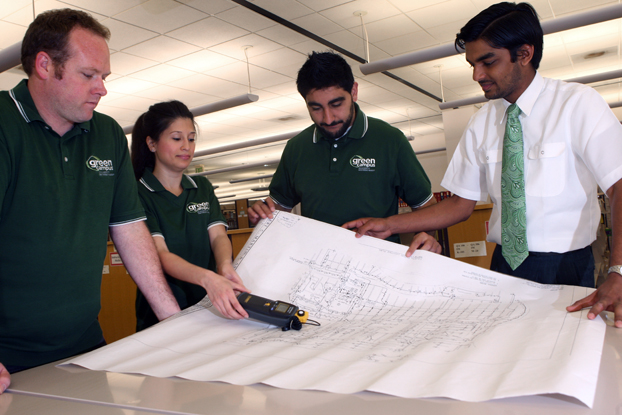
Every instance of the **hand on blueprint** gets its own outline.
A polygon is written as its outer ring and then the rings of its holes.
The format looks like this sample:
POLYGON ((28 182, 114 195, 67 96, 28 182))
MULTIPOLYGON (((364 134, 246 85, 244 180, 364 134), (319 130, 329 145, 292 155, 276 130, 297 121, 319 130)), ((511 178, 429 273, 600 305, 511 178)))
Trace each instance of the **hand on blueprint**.
POLYGON ((383 218, 377 218, 365 217, 367 218, 362 218, 348 222, 342 225, 343 228, 355 230, 356 234, 356 237, 359 238, 366 235, 381 239, 385 239, 392 234, 387 220, 383 218))
POLYGON ((588 314, 588 319, 592 320, 603 311, 607 311, 614 312, 615 316, 615 327, 622 328, 622 276, 615 273, 610 273, 605 281, 598 289, 588 296, 567 307, 567 311, 572 312, 580 310, 587 307, 592 307, 588 314))
POLYGON ((420 232, 414 236, 409 248, 406 253, 406 257, 410 257, 416 249, 425 250, 438 254, 441 254, 442 248, 436 239, 432 236, 424 232, 420 232))
POLYGON ((249 317, 247 313, 237 300, 237 293, 242 292, 250 292, 243 284, 240 278, 231 264, 228 264, 219 270, 220 274, 213 273, 211 278, 206 279, 203 285, 207 292, 209 298, 212 303, 224 317, 232 319, 240 319, 249 317))
POLYGON ((0 394, 1 394, 9 387, 10 383, 10 375, 6 368, 0 362, 0 394))
POLYGON ((254 226, 261 219, 269 218, 272 219, 273 217, 272 212, 276 211, 276 206, 270 197, 266 197, 265 201, 258 201, 252 206, 248 208, 248 215, 250 223, 254 226))

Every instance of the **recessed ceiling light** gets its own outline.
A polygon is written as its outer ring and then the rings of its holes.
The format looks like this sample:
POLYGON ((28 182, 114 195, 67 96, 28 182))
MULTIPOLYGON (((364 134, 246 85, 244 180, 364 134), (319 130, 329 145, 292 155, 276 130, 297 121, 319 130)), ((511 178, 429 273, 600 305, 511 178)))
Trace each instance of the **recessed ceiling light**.
POLYGON ((602 56, 607 52, 605 51, 597 51, 599 52, 594 52, 586 54, 583 58, 587 60, 588 59, 592 59, 597 58, 602 56))

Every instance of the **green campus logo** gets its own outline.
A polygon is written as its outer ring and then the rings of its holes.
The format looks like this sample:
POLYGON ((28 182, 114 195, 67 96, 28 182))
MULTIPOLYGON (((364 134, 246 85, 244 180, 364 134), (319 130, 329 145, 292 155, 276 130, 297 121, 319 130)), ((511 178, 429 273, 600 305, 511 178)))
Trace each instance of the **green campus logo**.
POLYGON ((375 168, 376 164, 376 160, 373 158, 365 158, 358 155, 354 155, 350 160, 350 164, 351 166, 360 170, 369 170, 375 168))
POLYGON ((197 214, 209 213, 210 207, 210 203, 208 202, 197 203, 193 202, 194 203, 189 203, 186 208, 186 211, 190 213, 199 213, 197 214))
POLYGON ((114 170, 112 160, 101 160, 95 156, 90 156, 86 162, 86 165, 89 169, 100 173, 100 175, 112 175, 114 170))

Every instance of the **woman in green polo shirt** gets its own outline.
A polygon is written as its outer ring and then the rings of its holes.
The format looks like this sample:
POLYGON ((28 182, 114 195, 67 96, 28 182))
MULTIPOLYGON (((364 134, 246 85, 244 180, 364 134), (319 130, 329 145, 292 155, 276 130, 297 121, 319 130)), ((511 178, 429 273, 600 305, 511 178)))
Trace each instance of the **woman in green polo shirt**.
MULTIPOLYGON (((185 105, 178 101, 157 103, 138 118, 132 132, 131 157, 138 184, 138 192, 146 212, 147 224, 153 237, 166 278, 181 308, 184 309, 195 304, 207 295, 218 311, 227 318, 239 319, 249 316, 237 301, 236 292, 248 292, 232 265, 232 248, 226 232, 226 224, 212 185, 205 177, 191 177, 182 174, 192 161, 196 142, 196 126, 193 115, 185 105)), ((138 290, 136 299, 137 330, 141 330, 159 322, 144 297, 138 290)))

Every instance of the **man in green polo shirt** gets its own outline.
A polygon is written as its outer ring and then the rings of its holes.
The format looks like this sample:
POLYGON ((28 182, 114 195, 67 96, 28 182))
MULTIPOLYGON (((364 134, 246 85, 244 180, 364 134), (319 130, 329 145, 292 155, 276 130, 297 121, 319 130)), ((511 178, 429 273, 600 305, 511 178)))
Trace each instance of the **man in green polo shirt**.
MULTIPOLYGON (((257 202, 247 211, 252 224, 263 218, 270 217, 274 210, 290 211, 296 204, 301 203, 301 215, 339 226, 356 218, 377 214, 381 217, 387 217, 398 213, 398 197, 414 209, 434 204, 429 180, 404 134, 399 130, 382 121, 365 115, 356 103, 358 88, 350 67, 342 57, 332 52, 319 53, 313 52, 298 73, 297 86, 299 92, 305 100, 310 116, 314 123, 287 143, 269 188, 271 196, 263 202, 257 202)), ((420 248, 440 252, 440 245, 430 236, 423 233, 416 236, 420 248)), ((389 240, 398 242, 398 235, 392 235, 389 240)))
MULTIPOLYGON (((22 63, 28 77, 11 90, 0 92, 0 361, 12 372, 68 357, 96 347, 103 342, 102 332, 97 319, 100 308, 101 276, 109 231, 127 268, 161 320, 177 312, 179 308, 164 279, 152 239, 144 223, 145 216, 138 197, 125 136, 117 123, 108 116, 93 112, 99 100, 106 92, 103 82, 110 73, 110 61, 107 41, 110 32, 89 15, 80 11, 64 9, 42 13, 28 28, 22 44, 22 63)), ((0 377, 3 391, 7 377, 5 369, 0 363, 0 377)))

